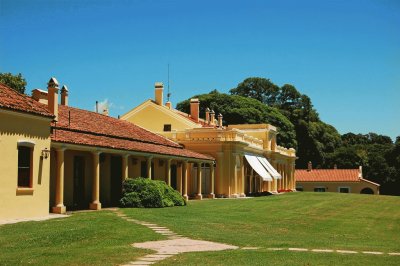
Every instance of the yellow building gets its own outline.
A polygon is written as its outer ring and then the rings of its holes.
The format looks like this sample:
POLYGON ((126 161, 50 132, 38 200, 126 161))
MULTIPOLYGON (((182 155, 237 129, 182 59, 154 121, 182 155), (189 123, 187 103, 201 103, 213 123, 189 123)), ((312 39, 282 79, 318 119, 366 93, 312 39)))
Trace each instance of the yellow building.
POLYGON ((363 178, 362 171, 362 167, 354 169, 312 169, 312 165, 310 161, 307 169, 297 169, 295 174, 297 182, 296 190, 301 191, 326 192, 353 193, 360 194, 379 194, 379 189, 380 185, 378 184, 363 178))
MULTIPOLYGON (((222 125, 222 113, 215 117, 214 111, 207 109, 205 119, 199 118, 199 107, 200 103, 198 99, 191 99, 190 104, 191 113, 187 114, 172 108, 171 102, 163 103, 163 83, 155 83, 155 99, 146 101, 122 116, 121 119, 143 127, 153 132, 164 136, 183 145, 187 149, 216 158, 215 186, 215 193, 217 197, 240 197, 250 194, 265 192, 271 192, 290 191, 295 189, 294 164, 296 158, 294 149, 288 149, 278 146, 276 142, 277 128, 271 125, 265 124, 222 125)), ((208 186, 208 169, 198 165, 192 165, 190 173, 189 196, 195 198, 202 198, 202 194, 210 194, 206 188, 213 186, 208 186), (199 169, 203 169, 203 175, 199 175, 199 169), (200 182, 197 176, 202 177, 200 182)))
POLYGON ((210 172, 210 187, 207 192, 213 196, 213 186, 214 158, 185 149, 180 145, 166 138, 150 132, 131 123, 113 118, 105 115, 68 106, 68 90, 64 85, 61 91, 61 104, 59 104, 59 87, 56 78, 49 80, 47 91, 35 89, 31 97, 17 93, 4 85, 0 85, 0 151, 1 155, 0 172, 0 219, 9 219, 45 216, 51 211, 57 213, 64 213, 68 210, 79 209, 99 209, 103 206, 116 206, 120 197, 123 178, 141 176, 164 181, 179 190, 186 199, 190 182, 188 173, 190 165, 206 165, 210 172))

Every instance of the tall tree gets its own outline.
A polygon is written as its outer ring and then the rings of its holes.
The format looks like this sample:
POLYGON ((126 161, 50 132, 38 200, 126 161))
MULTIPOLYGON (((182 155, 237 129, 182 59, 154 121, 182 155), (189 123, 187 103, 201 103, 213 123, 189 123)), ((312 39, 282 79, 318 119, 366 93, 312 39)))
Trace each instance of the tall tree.
POLYGON ((25 88, 27 84, 26 80, 25 79, 20 72, 18 75, 14 75, 10 73, 0 73, 0 82, 17 91, 20 93, 24 94, 25 92, 25 88))

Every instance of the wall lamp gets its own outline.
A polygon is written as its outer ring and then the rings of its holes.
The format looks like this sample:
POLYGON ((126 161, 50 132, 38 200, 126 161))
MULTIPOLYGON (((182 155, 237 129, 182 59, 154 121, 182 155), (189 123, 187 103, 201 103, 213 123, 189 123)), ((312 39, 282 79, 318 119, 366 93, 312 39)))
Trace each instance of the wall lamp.
POLYGON ((41 151, 41 156, 45 159, 47 159, 50 155, 50 150, 49 150, 46 148, 41 151))

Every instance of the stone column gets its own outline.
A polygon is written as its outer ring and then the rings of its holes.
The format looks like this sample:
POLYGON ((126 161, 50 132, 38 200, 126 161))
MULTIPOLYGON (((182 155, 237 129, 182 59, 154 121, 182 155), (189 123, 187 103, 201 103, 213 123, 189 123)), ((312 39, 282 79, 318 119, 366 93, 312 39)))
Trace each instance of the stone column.
POLYGON ((202 197, 202 163, 197 163, 197 192, 196 199, 200 199, 201 201, 202 197))
POLYGON ((150 155, 147 159, 147 178, 151 179, 153 169, 152 169, 151 165, 153 157, 151 156, 150 155))
POLYGON ((214 167, 214 163, 210 163, 209 166, 210 164, 210 191, 209 198, 210 198, 214 199, 215 197, 214 191, 215 183, 214 185, 215 180, 214 176, 215 174, 214 167))
POLYGON ((56 149, 56 187, 55 204, 56 206, 52 208, 52 212, 61 214, 66 213, 66 207, 65 207, 63 202, 64 198, 64 154, 65 148, 60 148, 62 149, 56 149))
POLYGON ((101 204, 99 199, 99 195, 100 175, 100 169, 99 158, 100 152, 93 152, 93 175, 92 194, 92 204, 91 202, 89 208, 93 210, 100 210, 101 208, 101 204))
POLYGON ((188 200, 188 194, 187 196, 188 186, 187 188, 188 184, 187 180, 188 170, 188 163, 189 162, 185 161, 183 163, 183 196, 186 201, 188 200))
POLYGON ((244 156, 242 155, 239 156, 240 162, 240 169, 239 174, 240 172, 239 178, 241 181, 240 192, 239 196, 241 197, 245 197, 245 182, 244 165, 244 156))
POLYGON ((171 186, 171 163, 172 159, 168 159, 167 162, 166 166, 167 170, 166 169, 167 175, 167 182, 168 186, 171 186))

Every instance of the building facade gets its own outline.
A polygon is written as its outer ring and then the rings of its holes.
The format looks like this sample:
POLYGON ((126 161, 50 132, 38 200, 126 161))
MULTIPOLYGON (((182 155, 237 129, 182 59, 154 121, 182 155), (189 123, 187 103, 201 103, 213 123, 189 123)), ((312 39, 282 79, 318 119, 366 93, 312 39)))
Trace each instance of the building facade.
POLYGON ((363 178, 362 173, 362 167, 354 169, 312 169, 312 165, 310 161, 307 169, 297 169, 295 173, 297 183, 296 190, 300 191, 319 192, 335 192, 344 193, 367 194, 379 194, 379 189, 380 185, 378 184, 363 178))
MULTIPOLYGON (((209 189, 206 196, 213 197, 214 158, 209 156, 185 149, 179 144, 159 135, 150 132, 131 123, 100 114, 68 106, 69 91, 64 85, 61 91, 61 104, 59 104, 59 84, 54 77, 48 83, 48 91, 33 90, 32 98, 18 93, 4 85, 0 85, 0 153, 1 157, 0 170, 0 220, 46 216, 51 211, 57 213, 64 213, 68 210, 83 209, 100 209, 104 206, 117 206, 121 194, 122 182, 125 178, 141 176, 161 180, 181 191, 184 197, 188 199, 188 187, 191 181, 188 173, 193 165, 207 166, 210 173, 209 189)), ((201 174, 201 166, 197 171, 201 174)))
MULTIPOLYGON (((211 156, 216 159, 215 182, 215 194, 219 197, 241 197, 251 194, 262 192, 272 192, 291 191, 295 189, 294 166, 296 158, 294 149, 288 149, 278 146, 276 142, 277 128, 271 125, 265 124, 222 125, 222 114, 216 115, 213 110, 206 109, 205 119, 199 118, 199 109, 200 103, 198 99, 191 99, 190 106, 190 114, 183 113, 173 108, 171 102, 163 103, 163 83, 155 83, 155 100, 147 100, 122 116, 120 120, 125 120, 168 138, 183 145, 186 149, 211 156)), ((190 186, 189 197, 200 198, 198 186, 196 186, 198 173, 194 170, 190 173, 195 184, 190 186)), ((207 180, 207 169, 205 169, 205 176, 202 180, 207 180)), ((199 165, 193 168, 198 169, 199 165)))

